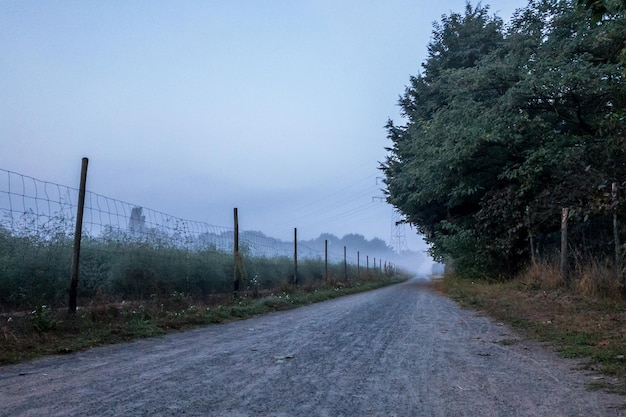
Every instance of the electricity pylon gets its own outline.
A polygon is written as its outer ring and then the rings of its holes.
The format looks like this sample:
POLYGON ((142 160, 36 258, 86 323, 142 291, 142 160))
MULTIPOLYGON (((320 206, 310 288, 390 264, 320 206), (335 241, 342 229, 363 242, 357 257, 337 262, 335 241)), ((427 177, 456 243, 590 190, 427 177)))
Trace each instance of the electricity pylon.
MULTIPOLYGON (((402 216, 399 211, 392 207, 391 222, 390 245, 398 254, 408 250, 408 247, 406 239, 406 230, 405 228, 406 224, 402 222, 402 216)), ((385 197, 372 197, 372 200, 375 201, 385 202, 385 197)), ((376 180, 377 185, 379 184, 379 180, 383 180, 381 177, 377 177, 376 180)))
POLYGON ((408 250, 408 247, 406 239, 406 224, 402 222, 402 216, 398 210, 392 208, 392 212, 391 235, 390 244, 398 254, 399 254, 408 250))

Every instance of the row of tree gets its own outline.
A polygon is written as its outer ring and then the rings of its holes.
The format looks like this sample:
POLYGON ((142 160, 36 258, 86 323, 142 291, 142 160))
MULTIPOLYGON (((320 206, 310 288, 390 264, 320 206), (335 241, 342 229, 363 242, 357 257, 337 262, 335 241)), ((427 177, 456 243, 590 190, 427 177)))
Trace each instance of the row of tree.
POLYGON ((582 0, 578 3, 566 0, 531 0, 525 8, 518 10, 506 25, 499 17, 490 15, 488 6, 467 4, 464 13, 452 13, 435 22, 427 58, 419 74, 412 77, 399 103, 406 124, 398 125, 389 120, 386 127, 391 143, 386 160, 380 165, 385 177, 387 200, 404 214, 407 222, 416 225, 427 241, 436 260, 453 263, 459 272, 471 276, 512 276, 531 260, 530 236, 534 239, 534 255, 548 257, 558 252, 561 208, 568 207, 570 219, 570 244, 578 253, 599 258, 611 256, 613 247, 613 215, 622 213, 623 194, 616 200, 611 198, 611 184, 624 186, 626 181, 626 88, 624 66, 626 55, 626 15, 623 1, 582 0))

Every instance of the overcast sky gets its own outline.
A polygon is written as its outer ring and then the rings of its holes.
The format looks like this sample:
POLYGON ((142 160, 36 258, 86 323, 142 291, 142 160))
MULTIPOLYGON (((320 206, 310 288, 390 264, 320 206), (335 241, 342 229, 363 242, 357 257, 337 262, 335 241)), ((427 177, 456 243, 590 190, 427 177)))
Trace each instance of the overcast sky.
MULTIPOLYGON (((392 208, 372 197, 381 197, 378 163, 385 159, 386 132, 383 127, 389 118, 401 123, 397 103, 411 75, 417 75, 426 56, 433 23, 446 13, 464 11, 465 0, 424 1, 420 0, 352 1, 328 0, 84 1, 50 1, 0 0, 0 168, 78 188, 81 157, 89 157, 88 189, 93 192, 177 216, 221 226, 232 226, 232 207, 238 207, 242 230, 257 230, 279 239, 292 239, 294 226, 302 239, 314 238, 325 231, 340 236, 355 233, 390 241, 392 208)), ((524 0, 491 0, 491 12, 508 21, 515 9, 526 5, 524 0)), ((406 229, 409 249, 422 249, 414 230, 406 229)))

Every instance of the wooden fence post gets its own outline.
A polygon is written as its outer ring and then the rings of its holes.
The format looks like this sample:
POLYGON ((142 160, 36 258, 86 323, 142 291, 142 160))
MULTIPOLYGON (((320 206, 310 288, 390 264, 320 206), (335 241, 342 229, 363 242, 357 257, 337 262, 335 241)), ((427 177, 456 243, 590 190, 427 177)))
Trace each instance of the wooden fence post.
POLYGON ((561 274, 564 281, 568 284, 568 266, 567 262, 568 254, 567 255, 568 247, 568 240, 567 236, 568 220, 569 208, 565 207, 567 208, 562 208, 561 219, 561 241, 560 264, 561 274))
POLYGON ((360 278, 360 251, 357 251, 357 278, 360 278))
POLYGON ((294 275, 293 284, 297 286, 298 278, 298 259, 297 252, 298 254, 297 247, 297 228, 294 228, 294 275))
POLYGON ((326 238, 325 243, 325 281, 328 282, 328 241, 326 238))
POLYGON ((613 182, 612 185, 612 200, 613 222, 613 228, 615 251, 615 266, 616 278, 621 281, 622 275, 622 259, 620 237, 619 223, 617 215, 618 195, 618 187, 617 183, 613 182))
POLYGON ((234 266, 233 284, 234 286, 234 297, 237 298, 239 297, 239 289, 240 283, 238 271, 240 261, 239 244, 239 232, 238 213, 238 209, 234 207, 234 266))
POLYGON ((72 261, 71 274, 71 279, 69 291, 69 295, 68 310, 69 314, 75 314, 77 307, 77 291, 79 270, 80 250, 82 234, 82 227, 84 210, 84 206, 86 190, 86 182, 88 163, 88 158, 82 158, 81 173, 77 210, 72 261))
POLYGON ((347 263, 347 249, 345 245, 344 248, 344 279, 347 283, 348 278, 347 263))
POLYGON ((533 266, 536 265, 536 261, 534 243, 534 238, 532 233, 531 222, 530 207, 526 205, 526 220, 527 224, 528 236, 530 246, 531 258, 531 262, 533 266))

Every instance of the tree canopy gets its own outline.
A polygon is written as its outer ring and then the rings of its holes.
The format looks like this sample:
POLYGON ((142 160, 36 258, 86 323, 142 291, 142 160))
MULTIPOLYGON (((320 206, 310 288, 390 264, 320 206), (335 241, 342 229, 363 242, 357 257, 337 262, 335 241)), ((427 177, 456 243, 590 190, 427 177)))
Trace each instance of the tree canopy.
POLYGON ((626 18, 623 7, 596 9, 567 0, 531 0, 526 8, 518 10, 507 25, 495 15, 490 15, 488 6, 467 4, 463 13, 452 13, 434 25, 427 58, 419 74, 412 77, 399 102, 405 125, 387 122, 388 156, 381 166, 385 179, 387 201, 397 208, 425 237, 436 260, 454 263, 459 271, 469 276, 511 276, 530 260, 529 234, 536 238, 539 255, 549 257, 557 248, 561 207, 569 207, 573 224, 572 241, 579 251, 599 256, 610 252, 612 216, 610 194, 611 183, 624 184, 626 180, 625 129, 626 85, 624 81, 623 49, 626 41, 626 18))

